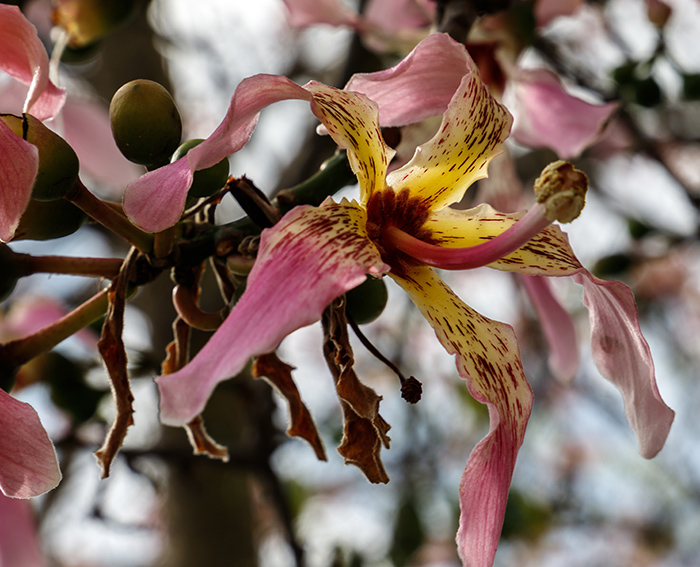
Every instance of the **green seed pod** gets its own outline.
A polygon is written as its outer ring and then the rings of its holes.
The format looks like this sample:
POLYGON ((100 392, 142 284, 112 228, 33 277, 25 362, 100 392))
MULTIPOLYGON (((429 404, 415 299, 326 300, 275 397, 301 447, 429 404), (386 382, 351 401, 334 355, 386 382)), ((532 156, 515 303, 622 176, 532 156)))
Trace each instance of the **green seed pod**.
POLYGON ((12 293, 19 279, 22 275, 20 267, 18 266, 12 251, 7 245, 0 244, 0 302, 8 298, 12 293))
MULTIPOLYGON (((219 190, 225 185, 229 175, 229 163, 228 158, 225 158, 209 168, 201 170, 195 172, 192 185, 189 190, 188 196, 198 198, 207 197, 219 190)), ((181 158, 190 150, 202 142, 202 139, 192 139, 179 146, 172 156, 171 162, 174 162, 181 158)))
POLYGON ((110 118, 113 137, 119 149, 126 158, 137 164, 155 167, 165 164, 181 142, 182 126, 180 115, 169 92, 158 83, 148 80, 134 80, 122 86, 114 95, 110 104, 110 118))
POLYGON ((346 311, 353 319, 358 324, 365 324, 373 321, 379 317, 383 311, 388 301, 388 293, 386 285, 382 279, 376 278, 370 276, 359 286, 351 290, 346 293, 346 311))
POLYGON ((50 201, 60 199, 72 188, 78 178, 79 168, 79 161, 74 151, 68 143, 57 134, 48 128, 39 120, 26 113, 22 117, 6 114, 0 117, 16 134, 37 147, 39 152, 39 164, 37 174, 32 191, 32 198, 41 201, 50 201))
POLYGON ((59 200, 48 202, 39 201, 32 199, 22 215, 18 227, 12 240, 50 240, 69 235, 77 231, 87 219, 87 215, 80 209, 67 200, 59 200))

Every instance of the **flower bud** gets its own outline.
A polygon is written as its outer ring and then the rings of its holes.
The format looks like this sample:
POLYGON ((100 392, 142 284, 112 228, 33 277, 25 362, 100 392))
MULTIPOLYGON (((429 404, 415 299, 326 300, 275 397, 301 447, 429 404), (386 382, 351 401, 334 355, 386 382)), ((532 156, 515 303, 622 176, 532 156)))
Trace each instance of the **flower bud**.
MULTIPOLYGON (((229 162, 227 157, 216 164, 208 168, 194 172, 193 182, 188 192, 188 196, 198 198, 207 197, 219 190, 226 184, 229 174, 229 162)), ((172 157, 171 162, 174 162, 181 158, 190 150, 202 142, 202 139, 192 139, 179 146, 172 157)))
POLYGON ((180 115, 170 94, 164 87, 153 81, 139 79, 125 84, 113 96, 110 106, 110 118, 113 137, 119 149, 126 158, 135 163, 148 166, 160 166, 167 162, 180 143, 182 128, 180 115))
POLYGON ((0 117, 16 134, 37 147, 39 154, 39 165, 31 196, 34 200, 49 201, 60 199, 72 188, 78 178, 79 170, 79 160, 71 146, 62 138, 47 127, 39 120, 29 114, 25 114, 21 117, 9 114, 5 114, 0 117))
POLYGON ((380 316, 386 306, 388 299, 388 293, 386 285, 382 279, 373 277, 367 277, 365 281, 357 287, 351 290, 346 293, 346 313, 351 316, 357 324, 364 324, 372 322, 380 316))
POLYGON ((91 44, 100 39, 128 21, 135 13, 138 4, 137 0, 54 0, 54 9, 52 15, 54 23, 67 31, 70 37, 68 45, 72 48, 80 48, 91 44))
POLYGON ((87 219, 87 215, 80 209, 67 200, 59 200, 48 202, 39 201, 32 199, 23 213, 12 240, 49 240, 69 235, 77 231, 87 219))

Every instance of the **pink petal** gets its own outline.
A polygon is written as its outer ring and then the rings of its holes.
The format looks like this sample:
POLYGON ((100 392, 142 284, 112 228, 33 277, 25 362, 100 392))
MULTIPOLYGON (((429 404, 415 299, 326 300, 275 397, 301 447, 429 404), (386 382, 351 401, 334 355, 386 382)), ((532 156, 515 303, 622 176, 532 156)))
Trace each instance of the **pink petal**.
POLYGON ((56 87, 49 79, 49 60, 45 48, 39 39, 35 28, 23 15, 18 7, 0 4, 0 68, 19 81, 30 86, 25 103, 24 110, 39 119, 44 120, 55 116, 62 106, 65 98, 65 91, 56 87))
POLYGON ((29 501, 10 498, 0 495, 0 564, 4 567, 42 567, 47 564, 40 549, 35 518, 29 501))
POLYGON ((547 341, 550 353, 549 364, 552 374, 562 381, 569 382, 574 379, 579 363, 579 351, 575 328, 570 315, 562 306, 552 292, 550 281, 542 276, 534 276, 519 274, 519 279, 526 291, 538 316, 543 333, 547 341))
POLYGON ((2 159, 0 166, 0 240, 7 242, 12 238, 22 215, 30 199, 33 186, 38 170, 38 148, 16 135, 0 117, 0 152, 2 159))
POLYGON ((311 95, 303 88, 285 77, 261 74, 243 80, 238 86, 233 96, 227 113, 222 122, 211 136, 189 152, 186 156, 175 162, 148 173, 130 184, 126 189, 123 203, 126 214, 138 227, 150 232, 158 232, 176 224, 182 213, 194 171, 210 167, 243 147, 251 137, 257 123, 260 111, 273 103, 290 99, 311 100, 311 95))
POLYGON ((358 15, 354 12, 348 9, 341 0, 283 0, 288 10, 288 20, 291 27, 305 27, 314 24, 326 24, 334 26, 341 26, 345 25, 352 26, 356 25, 358 21, 358 15))
POLYGON ((533 147, 546 147, 554 150, 561 159, 576 158, 582 151, 595 142, 607 122, 617 107, 616 103, 594 105, 568 94, 564 89, 559 78, 553 73, 544 69, 521 70, 512 83, 515 89, 516 105, 518 110, 513 135, 518 142, 533 147))
POLYGON ((75 151, 80 160, 81 172, 85 173, 105 187, 119 191, 120 196, 128 183, 136 179, 143 170, 138 166, 128 161, 118 149, 112 134, 107 105, 93 100, 79 99, 68 97, 62 112, 63 124, 63 136, 75 151))
POLYGON ((511 327, 484 317, 462 302, 431 268, 421 266, 408 269, 401 277, 389 274, 405 290, 435 331, 437 337, 448 353, 456 355, 456 365, 460 376, 466 380, 469 391, 476 400, 488 406, 490 422, 489 434, 474 448, 469 458, 460 483, 460 516, 457 540, 459 553, 465 565, 472 567, 491 567, 501 533, 508 493, 518 452, 523 440, 533 401, 532 392, 525 378, 516 337, 511 327))
MULTIPOLYGON (((2 340, 9 340, 29 336, 54 323, 66 315, 69 311, 65 304, 53 298, 30 295, 25 295, 13 301, 10 310, 6 313, 2 323, 2 340)), ((86 347, 94 350, 97 346, 98 337, 94 330, 86 328, 73 335, 81 340, 86 347)))
POLYGON ((441 114, 445 111, 455 92, 459 87, 464 76, 472 71, 473 64, 464 46, 454 41, 447 34, 432 34, 425 39, 395 67, 375 73, 355 75, 347 84, 345 90, 363 93, 378 104, 380 111, 380 122, 382 126, 401 126, 441 114))
POLYGON ((289 25, 293 27, 305 27, 314 24, 328 24, 334 26, 355 26, 358 21, 358 15, 354 12, 346 7, 342 0, 283 0, 288 10, 288 17, 289 25))
POLYGON ((241 371, 251 356, 272 352, 286 335, 297 329, 318 321, 325 307, 334 299, 363 282, 367 273, 378 275, 388 270, 379 253, 364 232, 365 212, 358 207, 348 203, 338 204, 328 201, 319 208, 304 206, 293 209, 273 228, 263 232, 258 258, 248 278, 247 289, 226 320, 189 364, 179 371, 157 378, 161 396, 161 421, 168 425, 185 425, 201 412, 218 382, 231 378, 241 371))
POLYGON ((654 366, 648 345, 640 330, 634 298, 630 289, 620 282, 600 280, 583 269, 572 278, 584 288, 584 301, 589 310, 591 329, 592 355, 602 375, 619 389, 624 400, 626 417, 637 437, 640 454, 646 458, 653 458, 663 447, 674 418, 674 413, 662 400, 656 383, 654 366))
POLYGON ((364 19, 387 33, 397 33, 403 30, 429 27, 432 23, 435 10, 435 3, 427 0, 370 0, 364 13, 364 19))
POLYGON ((61 476, 54 448, 35 411, 29 404, 19 401, 0 389, 0 489, 4 495, 17 498, 27 498, 40 495, 52 489, 59 483, 61 476))

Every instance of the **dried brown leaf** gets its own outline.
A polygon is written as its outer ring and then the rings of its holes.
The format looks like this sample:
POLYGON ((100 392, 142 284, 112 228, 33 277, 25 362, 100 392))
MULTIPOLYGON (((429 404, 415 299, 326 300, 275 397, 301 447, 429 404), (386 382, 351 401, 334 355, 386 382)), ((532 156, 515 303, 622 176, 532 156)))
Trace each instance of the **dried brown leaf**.
POLYGON ((296 385, 293 380, 292 373, 293 367, 280 360, 274 352, 257 357, 254 361, 251 374, 255 377, 262 377, 276 389, 288 401, 290 420, 290 424, 287 430, 287 435, 299 437, 307 441, 313 448, 319 460, 327 460, 324 446, 315 423, 308 409, 301 399, 296 385))
POLYGON ((115 404, 116 416, 101 448, 95 452, 102 474, 102 478, 108 478, 111 464, 122 445, 128 429, 133 423, 133 397, 130 386, 127 368, 127 357, 123 339, 124 312, 128 285, 139 252, 133 247, 124 262, 119 274, 112 283, 109 289, 109 308, 98 344, 98 348, 108 372, 113 397, 115 404))
POLYGON ((206 430, 202 416, 197 416, 184 427, 187 433, 189 441, 194 450, 194 454, 198 455, 202 454, 207 456, 212 459, 218 459, 224 462, 229 462, 229 455, 227 447, 220 445, 210 436, 206 430))
POLYGON ((354 464, 361 469, 371 483, 387 483, 389 478, 381 460, 381 452, 382 446, 388 449, 391 443, 387 433, 391 426, 379 415, 379 403, 382 398, 371 388, 360 382, 353 368, 354 359, 347 332, 347 327, 342 300, 337 300, 325 310, 322 320, 326 337, 324 343, 324 355, 335 381, 344 416, 344 427, 343 438, 337 451, 345 458, 346 464, 354 464))

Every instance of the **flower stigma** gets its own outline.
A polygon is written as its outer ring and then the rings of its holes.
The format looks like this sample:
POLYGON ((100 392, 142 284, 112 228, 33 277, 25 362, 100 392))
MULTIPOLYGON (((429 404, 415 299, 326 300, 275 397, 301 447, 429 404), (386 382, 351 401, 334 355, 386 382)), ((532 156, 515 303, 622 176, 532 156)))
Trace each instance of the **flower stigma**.
MULTIPOLYGON (((427 218, 427 207, 423 206, 426 216, 417 215, 419 207, 413 202, 417 197, 406 198, 406 211, 410 220, 409 226, 396 222, 396 214, 384 217, 385 221, 382 227, 381 240, 383 256, 400 252, 403 263, 412 261, 446 270, 460 270, 481 267, 503 258, 519 249, 555 221, 567 223, 578 217, 584 206, 588 183, 587 176, 570 163, 560 160, 547 165, 535 182, 534 188, 538 203, 501 234, 481 244, 460 248, 439 246, 429 230, 415 224, 421 218, 423 223, 427 218), (425 232, 432 242, 423 236, 425 232)), ((385 258, 387 262, 393 266, 389 259, 385 258)))

